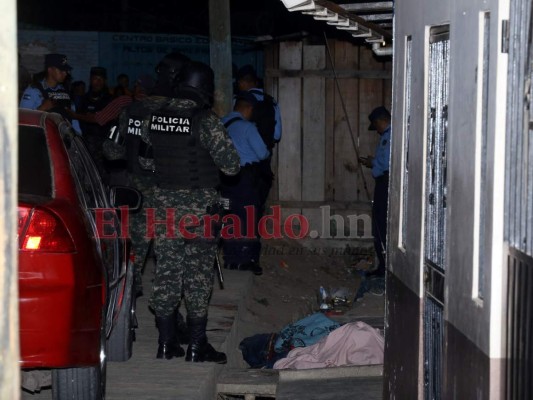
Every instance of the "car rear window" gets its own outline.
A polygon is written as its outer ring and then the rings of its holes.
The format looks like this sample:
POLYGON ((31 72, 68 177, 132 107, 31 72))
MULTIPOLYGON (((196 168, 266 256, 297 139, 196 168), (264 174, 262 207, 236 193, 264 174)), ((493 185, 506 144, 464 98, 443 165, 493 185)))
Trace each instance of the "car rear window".
POLYGON ((52 178, 49 153, 44 130, 40 127, 24 126, 19 126, 19 141, 18 145, 19 153, 19 165, 18 186, 19 194, 35 195, 52 197, 52 178))

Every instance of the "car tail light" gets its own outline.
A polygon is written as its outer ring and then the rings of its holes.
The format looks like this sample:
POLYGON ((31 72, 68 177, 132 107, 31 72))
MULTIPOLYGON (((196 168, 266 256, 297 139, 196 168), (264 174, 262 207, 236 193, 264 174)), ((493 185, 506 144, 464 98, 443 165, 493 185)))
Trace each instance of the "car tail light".
POLYGON ((30 207, 18 206, 18 226, 19 248, 22 251, 34 251, 55 252, 62 253, 75 251, 75 247, 71 237, 64 225, 56 216, 51 213, 41 209, 37 209, 30 207))

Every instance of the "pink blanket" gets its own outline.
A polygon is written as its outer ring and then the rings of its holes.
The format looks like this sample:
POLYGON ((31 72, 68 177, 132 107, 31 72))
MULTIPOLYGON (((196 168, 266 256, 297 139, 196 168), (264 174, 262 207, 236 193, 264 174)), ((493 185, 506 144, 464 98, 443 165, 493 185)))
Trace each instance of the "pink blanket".
POLYGON ((304 369, 319 368, 348 365, 362 365, 383 364, 384 356, 384 339, 379 330, 374 328, 363 322, 355 322, 346 324, 338 328, 312 346, 292 349, 288 354, 287 357, 279 360, 273 366, 274 369, 304 369))

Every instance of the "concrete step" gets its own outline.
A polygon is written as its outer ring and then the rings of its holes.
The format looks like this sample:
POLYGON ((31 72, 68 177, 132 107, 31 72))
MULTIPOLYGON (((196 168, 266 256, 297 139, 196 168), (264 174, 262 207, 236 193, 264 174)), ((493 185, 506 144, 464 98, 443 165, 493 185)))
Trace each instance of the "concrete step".
POLYGON ((258 396, 265 397, 274 397, 276 393, 278 381, 278 371, 270 369, 227 369, 222 371, 218 378, 217 387, 217 394, 218 398, 230 395, 235 395, 244 396, 245 400, 254 399, 258 396))
POLYGON ((347 377, 345 378, 324 379, 316 380, 301 380, 280 382, 276 394, 275 400, 300 400, 304 399, 323 400, 352 400, 356 399, 373 400, 382 400, 383 377, 347 377))
POLYGON ((371 366, 352 366, 329 368, 322 368, 302 370, 240 369, 226 369, 220 373, 217 385, 217 399, 236 399, 253 400, 258 397, 281 400, 321 399, 353 399, 355 394, 361 394, 366 400, 381 399, 382 393, 382 383, 383 365, 373 365, 371 366))
POLYGON ((298 370, 281 370, 275 400, 298 400, 302 399, 325 400, 351 400, 355 399, 376 400, 382 400, 383 370, 383 365, 373 365, 369 366, 352 366, 298 370))

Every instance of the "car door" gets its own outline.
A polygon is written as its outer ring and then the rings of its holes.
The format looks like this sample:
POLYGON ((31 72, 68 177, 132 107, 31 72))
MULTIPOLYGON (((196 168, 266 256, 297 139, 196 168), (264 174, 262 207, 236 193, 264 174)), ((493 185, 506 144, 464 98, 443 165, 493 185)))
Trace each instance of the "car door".
POLYGON ((106 335, 109 336, 112 326, 112 322, 118 310, 117 303, 120 293, 121 283, 126 274, 125 243, 120 237, 120 222, 116 211, 110 206, 107 189, 102 182, 97 169, 83 142, 79 136, 75 136, 71 141, 68 151, 74 178, 80 198, 88 216, 106 271, 107 302, 106 319, 106 335))

